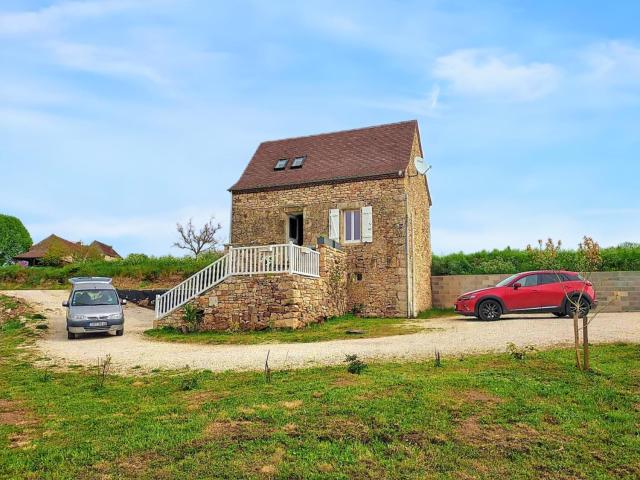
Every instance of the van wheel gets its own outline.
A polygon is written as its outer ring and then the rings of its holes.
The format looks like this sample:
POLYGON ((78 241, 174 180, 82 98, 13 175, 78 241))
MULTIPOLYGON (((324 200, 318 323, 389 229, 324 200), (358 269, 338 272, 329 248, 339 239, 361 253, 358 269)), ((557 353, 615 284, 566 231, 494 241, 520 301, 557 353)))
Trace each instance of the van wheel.
POLYGON ((71 332, 68 332, 68 339, 71 340, 76 339, 76 334, 71 332))
POLYGON ((499 302, 492 300, 485 300, 479 305, 478 312, 480 320, 489 321, 498 320, 502 314, 502 308, 499 302))
POLYGON ((117 330, 116 332, 116 336, 123 336, 124 333, 124 329, 120 329, 122 330, 117 330))

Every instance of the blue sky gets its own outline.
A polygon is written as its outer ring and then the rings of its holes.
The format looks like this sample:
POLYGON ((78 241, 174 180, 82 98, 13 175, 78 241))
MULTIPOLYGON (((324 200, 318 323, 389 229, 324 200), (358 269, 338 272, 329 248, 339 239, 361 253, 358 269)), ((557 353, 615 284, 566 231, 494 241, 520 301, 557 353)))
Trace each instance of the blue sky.
POLYGON ((217 216, 227 233, 230 197, 227 188, 234 183, 260 141, 418 118, 432 191, 432 242, 434 253, 511 246, 521 248, 549 235, 573 247, 585 233, 608 245, 640 240, 640 28, 640 2, 565 1, 363 2, 218 2, 203 0, 2 1, 0 14, 0 211, 22 218, 36 241, 51 233, 88 242, 95 238, 114 245, 119 252, 174 253, 175 222, 217 216))

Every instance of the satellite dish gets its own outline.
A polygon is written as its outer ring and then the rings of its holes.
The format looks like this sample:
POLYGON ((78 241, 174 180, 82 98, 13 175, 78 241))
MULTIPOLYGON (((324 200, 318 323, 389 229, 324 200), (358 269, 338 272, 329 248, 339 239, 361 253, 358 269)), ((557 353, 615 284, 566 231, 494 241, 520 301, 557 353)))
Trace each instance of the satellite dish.
POLYGON ((416 156, 414 159, 414 165, 418 173, 423 175, 427 172, 429 168, 426 163, 422 157, 416 156))

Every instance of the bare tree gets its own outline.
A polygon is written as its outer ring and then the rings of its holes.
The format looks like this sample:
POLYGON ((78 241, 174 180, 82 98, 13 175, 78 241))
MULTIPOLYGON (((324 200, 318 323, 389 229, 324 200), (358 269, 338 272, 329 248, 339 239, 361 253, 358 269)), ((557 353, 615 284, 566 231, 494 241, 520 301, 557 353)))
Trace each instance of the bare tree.
MULTIPOLYGON (((583 280, 581 290, 577 292, 566 292, 567 313, 572 317, 573 321, 576 365, 579 370, 590 370, 590 354, 589 347, 588 326, 608 304, 616 298, 615 294, 606 305, 602 305, 600 309, 589 318, 590 310, 587 298, 585 298, 585 291, 592 273, 600 267, 602 262, 599 244, 590 237, 585 236, 579 246, 576 259, 578 270, 583 280), (580 334, 582 330, 582 359, 580 352, 580 334), (582 327, 580 327, 579 319, 582 319, 582 327)), ((541 268, 554 271, 560 282, 558 253, 560 252, 561 242, 554 243, 552 239, 548 239, 545 244, 542 240, 538 240, 538 248, 527 247, 527 251, 541 268)))
POLYGON ((189 219, 188 223, 184 225, 180 223, 176 223, 176 228, 180 238, 173 246, 190 251, 197 257, 202 253, 214 250, 219 243, 216 237, 217 232, 221 229, 221 225, 215 221, 214 217, 211 217, 197 232, 192 220, 193 219, 189 219))

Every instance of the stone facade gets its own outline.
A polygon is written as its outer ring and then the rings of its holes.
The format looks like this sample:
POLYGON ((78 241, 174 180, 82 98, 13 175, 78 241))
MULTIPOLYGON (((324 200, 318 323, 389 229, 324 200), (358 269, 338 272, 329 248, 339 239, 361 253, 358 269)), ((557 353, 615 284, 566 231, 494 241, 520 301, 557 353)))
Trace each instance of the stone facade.
MULTIPOLYGON (((606 307, 606 311, 615 312, 640 311, 640 272, 595 272, 591 274, 590 279, 594 285, 600 306, 606 307)), ((511 274, 493 274, 489 275, 464 275, 436 276, 432 277, 433 307, 448 308, 452 307, 456 299, 461 293, 495 285, 500 281, 507 277, 511 274)))
MULTIPOLYGON (((329 237, 329 209, 340 209, 340 242, 347 257, 347 309, 358 311, 366 316, 405 316, 412 315, 431 306, 431 293, 430 274, 431 258, 429 216, 429 200, 425 177, 413 171, 410 167, 394 178, 345 182, 251 192, 232 192, 232 215, 231 244, 235 246, 287 243, 289 215, 303 215, 303 244, 314 247, 319 236, 329 237), (373 214, 373 240, 369 243, 344 243, 344 210, 360 209, 371 205, 373 214)), ((416 133, 413 154, 418 155, 420 151, 419 139, 416 133)), ((412 164, 413 155, 406 162, 412 164)))
MULTIPOLYGON (((203 314, 199 329, 203 331, 231 331, 260 330, 268 328, 301 328, 313 323, 323 322, 328 317, 343 315, 346 311, 346 256, 344 252, 322 245, 320 248, 320 278, 288 274, 270 274, 230 277, 190 302, 199 309, 203 314)), ((184 309, 180 308, 164 318, 157 320, 155 326, 166 326, 181 327, 184 323, 184 309)))

